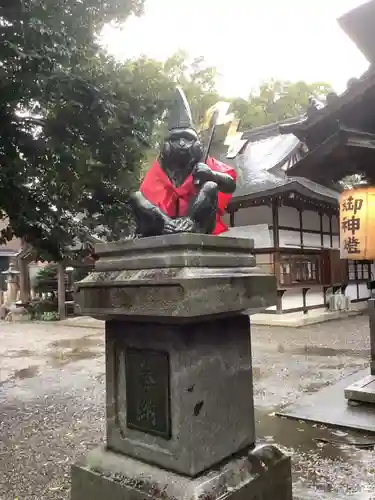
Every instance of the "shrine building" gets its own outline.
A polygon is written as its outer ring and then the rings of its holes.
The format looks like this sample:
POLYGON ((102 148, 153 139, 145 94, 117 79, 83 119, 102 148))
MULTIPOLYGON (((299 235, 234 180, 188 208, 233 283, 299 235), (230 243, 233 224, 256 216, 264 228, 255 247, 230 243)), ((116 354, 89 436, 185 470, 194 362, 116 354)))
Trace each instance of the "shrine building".
POLYGON ((271 314, 289 313, 329 307, 333 310, 346 309, 349 303, 364 302, 371 296, 367 285, 371 278, 371 263, 341 260, 339 248, 339 189, 321 184, 302 176, 293 176, 288 172, 308 155, 305 144, 292 133, 280 133, 280 126, 291 124, 291 120, 244 132, 243 138, 247 142, 233 160, 221 159, 236 166, 238 176, 237 188, 229 208, 228 222, 230 226, 229 235, 254 239, 257 266, 264 272, 275 274, 277 279, 277 304, 266 311, 271 314), (334 294, 340 301, 330 299, 334 294))
MULTIPOLYGON (((364 178, 371 184, 375 185, 375 37, 370 20, 375 18, 375 0, 373 0, 344 15, 338 22, 370 62, 369 69, 358 79, 351 79, 345 92, 340 95, 330 93, 324 105, 318 106, 312 102, 305 116, 243 132, 241 148, 231 158, 216 150, 219 159, 235 166, 238 173, 238 186, 229 207, 229 235, 254 238, 257 264, 263 271, 276 274, 278 293, 276 306, 268 309, 268 313, 279 314, 323 308, 334 310, 353 308, 356 303, 365 305, 371 294, 371 284, 374 280, 375 270, 372 261, 340 260, 339 241, 339 195, 343 188, 340 181, 347 176, 355 174, 364 178)), ((345 244, 349 252, 356 253, 356 224, 354 215, 357 199, 349 200, 348 211, 354 214, 346 222, 351 237, 345 244)))

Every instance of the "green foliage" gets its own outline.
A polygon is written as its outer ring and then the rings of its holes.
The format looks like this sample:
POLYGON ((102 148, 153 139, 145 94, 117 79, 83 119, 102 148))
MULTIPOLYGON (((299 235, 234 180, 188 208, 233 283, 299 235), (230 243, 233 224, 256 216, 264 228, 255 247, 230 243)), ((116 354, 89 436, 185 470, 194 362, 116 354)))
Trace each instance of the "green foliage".
MULTIPOLYGON (((160 114, 155 124, 152 137, 151 146, 141 162, 140 174, 137 179, 138 183, 157 155, 160 144, 167 132, 167 112, 174 98, 176 86, 181 86, 185 93, 191 109, 195 126, 199 126, 207 110, 220 99, 219 95, 216 89, 216 79, 217 73, 214 67, 207 65, 203 57, 195 58, 191 60, 185 51, 177 51, 163 63, 149 59, 143 59, 132 62, 138 67, 141 61, 144 66, 144 80, 150 89, 154 89, 155 95, 160 101, 160 114)), ((143 92, 147 91, 143 87, 143 92)))
POLYGON ((326 95, 333 90, 329 84, 320 82, 309 84, 303 81, 293 82, 271 80, 271 81, 263 83, 257 91, 250 94, 248 99, 237 98, 232 101, 231 110, 241 119, 241 129, 247 129, 262 126, 289 118, 296 117, 306 112, 309 98, 313 97, 319 100, 325 100, 326 95))
POLYGON ((38 299, 31 302, 26 306, 26 308, 32 320, 37 320, 41 319, 44 314, 57 313, 58 309, 58 303, 56 298, 54 299, 38 299))
POLYGON ((43 321, 59 321, 60 317, 58 312, 54 311, 50 311, 52 312, 45 312, 42 314, 40 319, 43 321))
MULTIPOLYGON (((149 64, 155 67, 154 73, 159 76, 164 75, 164 82, 159 80, 157 86, 159 93, 159 98, 162 100, 164 111, 161 118, 158 122, 153 135, 152 149, 149 155, 146 159, 146 163, 149 163, 155 155, 155 151, 166 134, 167 118, 167 111, 173 100, 176 86, 182 86, 192 111, 193 121, 195 126, 199 126, 203 118, 206 111, 219 100, 219 95, 216 89, 216 78, 217 74, 215 68, 207 65, 203 57, 195 58, 190 60, 186 52, 182 51, 177 51, 162 64, 149 60, 149 64)), ((151 75, 149 81, 155 86, 155 76, 151 75)))
POLYGON ((203 57, 197 57, 190 61, 186 52, 182 51, 178 51, 166 60, 163 68, 167 77, 171 82, 173 86, 180 85, 184 91, 191 107, 194 123, 199 125, 206 111, 214 104, 218 101, 219 97, 216 87, 217 70, 213 66, 208 66, 203 57))
MULTIPOLYGON (((165 132, 165 112, 171 101, 176 83, 182 86, 191 105, 195 124, 199 124, 206 110, 220 99, 216 86, 216 70, 199 57, 190 61, 185 52, 178 52, 162 63, 145 57, 120 64, 101 50, 98 44, 98 35, 105 23, 122 23, 130 13, 141 14, 144 0, 23 0, 14 2, 6 0, 0 8, 0 218, 9 217, 9 226, 0 233, 0 244, 17 236, 32 244, 41 259, 56 261, 71 255, 78 242, 84 240, 89 230, 112 240, 131 231, 132 221, 128 205, 129 194, 138 184, 141 173, 155 156, 158 145, 165 132)), ((245 128, 257 126, 298 114, 306 109, 309 95, 326 95, 328 86, 324 84, 308 85, 303 82, 268 82, 247 100, 235 99, 232 106, 245 128)))
POLYGON ((365 176, 361 174, 354 174, 345 177, 340 181, 340 185, 345 189, 351 189, 356 187, 360 187, 367 184, 367 180, 365 176))
POLYGON ((35 278, 34 290, 38 293, 44 293, 53 291, 57 291, 57 267, 53 264, 49 264, 40 269, 36 275, 35 278))
POLYGON ((120 65, 100 51, 96 37, 106 22, 122 22, 131 13, 141 13, 143 0, 84 0, 80 2, 73 0, 24 0, 16 3, 9 0, 0 9, 0 163, 0 217, 9 216, 9 228, 2 232, 2 241, 18 235, 36 247, 41 258, 58 260, 84 231, 84 224, 94 227, 104 223, 108 226, 120 217, 129 218, 127 198, 145 151, 149 148, 154 121, 164 106, 159 100, 158 83, 165 85, 165 78, 156 74, 152 65, 152 85, 148 84, 144 76, 150 74, 150 63, 146 60, 120 65), (84 214, 78 220, 75 214, 84 214))
MULTIPOLYGON (((320 82, 309 84, 303 81, 293 82, 272 80, 264 83, 246 99, 240 98, 227 99, 219 95, 216 86, 217 72, 215 68, 207 65, 203 57, 190 60, 185 52, 179 51, 168 58, 161 69, 169 83, 165 89, 164 100, 166 110, 170 102, 170 97, 176 85, 180 85, 184 90, 191 108, 195 125, 199 125, 207 109, 220 100, 232 101, 230 109, 241 121, 241 128, 246 129, 258 127, 293 117, 297 117, 306 112, 310 97, 325 101, 326 95, 333 90, 329 84, 320 82)), ((156 150, 166 132, 166 120, 159 122, 154 131, 153 147, 149 152, 144 163, 142 171, 144 172, 156 155, 156 150)), ((154 60, 155 65, 160 68, 154 60)))

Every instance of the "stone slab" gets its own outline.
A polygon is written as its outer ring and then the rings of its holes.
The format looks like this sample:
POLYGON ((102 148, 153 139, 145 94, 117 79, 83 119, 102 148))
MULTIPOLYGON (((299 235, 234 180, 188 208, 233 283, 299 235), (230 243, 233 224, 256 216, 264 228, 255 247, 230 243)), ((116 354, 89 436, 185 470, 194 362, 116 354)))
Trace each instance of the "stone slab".
POLYGON ((241 238, 229 237, 224 238, 212 235, 203 234, 181 233, 177 234, 165 235, 133 239, 128 239, 110 243, 100 243, 95 246, 96 253, 100 256, 112 255, 116 252, 122 254, 131 254, 137 252, 169 248, 170 249, 183 249, 220 250, 233 251, 247 253, 254 248, 253 240, 241 238))
POLYGON ((255 258, 251 253, 252 245, 251 240, 205 235, 179 234, 123 241, 98 245, 96 250, 99 258, 96 262, 94 271, 76 285, 76 292, 79 297, 80 311, 84 315, 102 319, 129 317, 136 319, 168 321, 172 319, 188 320, 210 316, 229 315, 247 310, 253 312, 262 310, 276 304, 276 276, 262 274, 255 266, 255 258))
MULTIPOLYGON (((352 384, 345 389, 344 393, 347 400, 362 402, 367 403, 375 404, 375 375, 368 375, 360 380, 352 384)), ((374 413, 375 411, 375 405, 374 407, 374 413)))
POLYGON ((195 478, 189 478, 161 469, 146 464, 128 457, 100 449, 92 451, 83 464, 72 467, 72 481, 71 500, 101 500, 105 499, 116 500, 216 500, 221 499, 232 500, 292 500, 292 483, 290 458, 284 455, 275 447, 269 445, 255 448, 242 456, 230 460, 216 469, 195 478))
POLYGON ((234 238, 221 238, 213 235, 195 234, 176 234, 145 238, 127 240, 110 243, 102 243, 95 246, 96 254, 100 257, 95 266, 97 271, 119 270, 128 269, 155 269, 162 268, 209 267, 216 268, 225 267, 229 268, 244 267, 255 267, 255 256, 251 253, 253 249, 253 241, 234 238))
POLYGON ((255 425, 252 386, 252 365, 249 317, 240 315, 235 317, 190 325, 165 325, 117 321, 106 322, 107 417, 107 445, 109 449, 190 476, 194 476, 226 458, 254 444, 255 440, 255 425))
POLYGON ((95 266, 98 271, 121 270, 125 268, 131 270, 148 269, 197 267, 195 268, 208 267, 216 268, 225 267, 229 268, 244 267, 255 267, 256 263, 255 256, 249 253, 241 254, 234 252, 202 251, 201 249, 191 250, 186 249, 172 250, 166 247, 158 251, 154 250, 150 250, 146 253, 137 253, 133 255, 125 256, 116 256, 101 257, 95 266))
POLYGON ((131 317, 137 320, 165 321, 190 320, 201 319, 208 316, 231 315, 247 310, 253 312, 261 310, 276 303, 276 280, 275 276, 258 275, 253 268, 249 268, 248 272, 234 274, 222 272, 208 276, 206 270, 200 269, 199 276, 193 278, 187 277, 188 269, 178 270, 166 270, 167 278, 160 271, 150 277, 143 271, 121 271, 98 273, 93 273, 78 284, 79 301, 82 314, 101 319, 108 319, 122 317, 131 317))
POLYGON ((299 328, 310 325, 317 324, 340 319, 361 315, 366 308, 367 310, 367 302, 362 303, 357 303, 352 305, 352 309, 348 311, 327 311, 324 307, 312 310, 305 314, 301 310, 300 312, 276 314, 271 313, 256 313, 251 316, 251 321, 252 325, 265 326, 279 326, 293 328, 299 328))
POLYGON ((351 406, 345 398, 344 392, 346 388, 357 381, 361 380, 368 375, 369 370, 367 369, 355 373, 315 393, 303 395, 297 402, 282 409, 278 414, 280 416, 338 427, 370 432, 375 432, 375 408, 371 405, 361 404, 357 406, 351 406))

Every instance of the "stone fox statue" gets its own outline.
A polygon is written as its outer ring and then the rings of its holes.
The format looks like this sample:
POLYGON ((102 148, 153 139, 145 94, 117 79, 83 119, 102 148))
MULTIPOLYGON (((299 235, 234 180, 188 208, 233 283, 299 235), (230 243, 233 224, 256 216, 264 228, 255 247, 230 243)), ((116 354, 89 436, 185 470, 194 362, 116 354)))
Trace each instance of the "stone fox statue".
POLYGON ((192 124, 191 112, 183 92, 178 88, 175 101, 170 113, 168 127, 168 134, 163 144, 158 158, 147 173, 141 185, 140 190, 132 195, 131 204, 137 223, 137 233, 141 236, 152 236, 165 234, 189 232, 220 235, 228 229, 222 219, 236 186, 236 173, 235 169, 209 156, 203 164, 203 148, 198 135, 192 124))

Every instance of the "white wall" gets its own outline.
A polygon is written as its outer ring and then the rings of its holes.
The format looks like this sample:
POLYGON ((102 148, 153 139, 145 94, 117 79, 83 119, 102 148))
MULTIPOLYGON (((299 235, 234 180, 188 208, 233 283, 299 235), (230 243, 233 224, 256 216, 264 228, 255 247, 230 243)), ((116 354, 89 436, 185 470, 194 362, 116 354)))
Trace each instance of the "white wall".
POLYGON ((323 231, 328 232, 329 232, 330 228, 329 221, 329 216, 328 216, 324 214, 322 217, 322 219, 323 231))
POLYGON ((282 309, 283 311, 287 311, 289 309, 302 308, 303 306, 302 288, 292 288, 292 289, 288 289, 284 294, 282 298, 282 309))
MULTIPOLYGON (((279 226, 285 226, 294 227, 299 229, 300 225, 300 219, 299 212, 296 208, 285 206, 281 206, 279 209, 279 226)), ((302 210, 302 226, 304 229, 320 231, 320 217, 318 213, 313 211, 307 210, 302 210)), ((329 224, 326 230, 329 231, 329 224)))
POLYGON ((331 248, 331 239, 329 235, 323 235, 323 242, 324 248, 331 248))
MULTIPOLYGON (((303 307, 303 302, 302 287, 294 287, 296 288, 287 289, 284 294, 282 298, 282 309, 283 313, 288 312, 288 310, 291 310, 303 307)), ((325 306, 324 300, 323 287, 319 286, 311 286, 310 290, 306 293, 306 306, 309 307, 314 306, 318 306, 324 308, 325 306)), ((276 311, 276 305, 268 308, 269 311, 276 311)))
POLYGON ((307 210, 302 212, 302 225, 304 229, 315 230, 319 230, 320 232, 320 217, 318 213, 317 212, 309 211, 308 212, 307 210))
POLYGON ((244 238, 249 238, 254 240, 254 248, 269 248, 273 247, 273 235, 271 230, 268 224, 256 224, 254 225, 245 225, 231 228, 221 236, 244 238))
POLYGON ((345 291, 345 295, 350 298, 351 301, 360 299, 361 300, 365 300, 371 297, 370 291, 367 287, 367 283, 358 283, 358 298, 357 295, 357 284, 355 283, 349 283, 345 291))
POLYGON ((310 233, 305 233, 304 231, 303 236, 303 246, 306 248, 312 248, 319 249, 322 247, 321 236, 320 234, 310 233))
MULTIPOLYGON (((299 232, 284 230, 280 230, 279 235, 280 247, 295 248, 301 248, 300 239, 300 234, 299 232)), ((314 249, 321 249, 321 238, 320 234, 303 232, 303 247, 307 249, 309 248, 314 249)), ((329 235, 324 235, 323 242, 323 248, 331 248, 331 239, 329 235)), ((339 248, 339 238, 334 236, 333 239, 333 248, 339 248)))
MULTIPOLYGON (((302 287, 294 287, 290 289, 287 289, 282 298, 282 309, 283 313, 287 313, 290 310, 304 307, 303 305, 302 287)), ((323 287, 316 285, 318 286, 312 286, 306 295, 306 306, 309 307, 314 306, 323 308, 327 305, 324 302, 324 298, 323 287)), ((357 283, 350 283, 346 288, 345 295, 350 298, 351 301, 357 301, 357 283)), ((367 288, 366 283, 358 283, 359 295, 359 299, 366 300, 370 297, 370 292, 367 288)), ((276 311, 276 306, 272 306, 266 310, 272 311, 276 311)))
MULTIPOLYGON (((301 248, 300 236, 299 232, 284 230, 280 230, 279 237, 280 247, 295 248, 301 248)), ((303 233, 303 239, 304 247, 309 248, 321 249, 321 238, 319 234, 309 233, 303 233)))
POLYGON ((278 212, 279 216, 279 225, 282 226, 287 226, 299 229, 300 226, 299 213, 295 208, 285 206, 281 206, 283 207, 280 207, 278 212))
POLYGON ((325 306, 324 299, 324 291, 323 287, 319 286, 313 286, 315 287, 311 287, 306 296, 306 304, 308 307, 311 306, 318 306, 318 305, 323 307, 325 306))
MULTIPOLYGON (((284 294, 282 298, 282 310, 286 312, 287 310, 299 308, 303 308, 303 301, 302 288, 298 288, 288 289, 284 294)), ((323 291, 323 287, 319 286, 311 286, 310 290, 306 293, 306 306, 309 307, 314 306, 318 306, 325 307, 323 291)))
MULTIPOLYGON (((272 224, 272 208, 267 206, 241 209, 235 213, 235 228, 231 228, 227 235, 254 239, 255 248, 268 248, 274 245, 272 232, 270 228, 272 224)), ((279 235, 280 248, 301 248, 300 241, 300 219, 298 209, 282 206, 279 210, 279 225, 295 228, 297 231, 280 230, 279 235)), ((289 310, 303 307, 302 287, 288 288, 282 298, 282 309, 285 313, 289 310)), ((306 296, 306 307, 316 306, 325 308, 323 286, 311 286, 306 296)), ((302 211, 302 229, 320 231, 320 217, 318 213, 311 211, 302 211)), ((303 239, 304 249, 321 249, 321 235, 317 233, 311 233, 303 231, 303 239)), ((263 271, 272 270, 270 254, 257 254, 257 266, 264 268, 263 271)), ((339 248, 339 236, 333 236, 331 245, 331 238, 328 234, 323 236, 323 248, 339 248)), ((346 295, 352 300, 357 300, 357 284, 351 282, 346 289, 346 295)), ((366 283, 359 285, 359 298, 365 300, 370 296, 366 283)), ((329 232, 330 228, 329 217, 323 214, 322 219, 323 231, 329 232)), ((332 217, 332 232, 339 232, 338 217, 332 217)), ((373 279, 375 279, 375 262, 372 266, 373 279)), ((275 311, 277 306, 272 306, 267 310, 275 311)))
POLYGON ((252 207, 240 209, 236 212, 234 216, 235 222, 235 226, 245 226, 259 224, 267 224, 272 225, 272 211, 271 207, 265 206, 261 206, 257 207, 252 207))
POLYGON ((338 233, 339 231, 339 218, 336 216, 335 218, 333 215, 332 220, 332 231, 338 233))
MULTIPOLYGON (((246 231, 250 234, 250 226, 254 227, 254 232, 259 233, 257 242, 255 244, 255 248, 263 248, 268 245, 273 247, 273 241, 272 230, 269 235, 265 236, 266 230, 265 225, 272 225, 272 211, 271 207, 265 206, 240 209, 235 214, 235 228, 246 227, 246 231)), ((292 207, 283 206, 279 208, 279 226, 287 226, 299 230, 300 226, 300 220, 298 210, 292 207)), ((301 248, 299 232, 284 230, 280 230, 279 237, 280 247, 293 248, 301 248)), ((302 212, 302 229, 320 231, 320 218, 319 213, 307 210, 302 212)), ((304 248, 321 249, 321 238, 320 234, 303 232, 303 242, 304 248)), ((331 248, 331 239, 329 235, 324 235, 323 244, 323 248, 331 248)), ((329 217, 324 215, 323 218, 323 231, 329 231, 329 217)), ((333 236, 333 248, 339 248, 339 240, 338 236, 333 236)), ((332 217, 332 227, 338 228, 338 222, 336 217, 332 217)), ((245 237, 254 237, 252 236, 242 236, 245 237)))
POLYGON ((346 296, 350 298, 350 300, 356 300, 357 298, 357 286, 355 283, 351 283, 346 287, 345 294, 346 296))
POLYGON ((370 291, 367 287, 367 283, 359 283, 358 286, 358 291, 359 299, 366 299, 370 298, 370 291))

